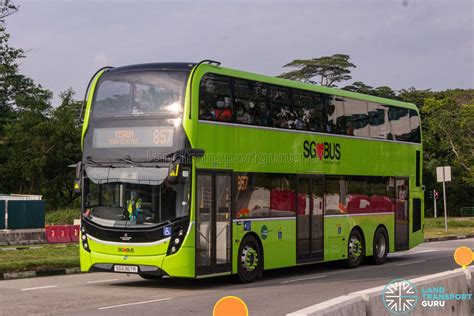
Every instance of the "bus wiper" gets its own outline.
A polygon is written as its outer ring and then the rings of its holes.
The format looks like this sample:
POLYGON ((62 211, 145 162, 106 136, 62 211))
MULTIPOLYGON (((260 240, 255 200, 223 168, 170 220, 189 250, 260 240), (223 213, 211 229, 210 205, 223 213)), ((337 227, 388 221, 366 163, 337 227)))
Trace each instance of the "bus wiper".
POLYGON ((88 162, 96 165, 97 166, 104 167, 108 167, 113 168, 113 165, 106 165, 100 162, 93 160, 92 157, 88 156, 87 158, 86 156, 86 162, 88 162))
POLYGON ((130 156, 127 155, 122 158, 118 160, 124 162, 134 165, 141 165, 149 163, 160 162, 168 162, 171 160, 167 159, 164 159, 154 158, 150 160, 140 161, 136 161, 131 159, 130 156))

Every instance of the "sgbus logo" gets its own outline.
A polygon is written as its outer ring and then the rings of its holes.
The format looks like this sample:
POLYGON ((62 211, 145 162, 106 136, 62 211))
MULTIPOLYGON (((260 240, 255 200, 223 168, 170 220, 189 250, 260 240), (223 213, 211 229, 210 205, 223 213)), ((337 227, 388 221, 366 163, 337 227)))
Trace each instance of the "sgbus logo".
POLYGON ((118 247, 118 252, 121 253, 134 253, 134 248, 128 248, 118 247))
POLYGON ((318 143, 315 141, 311 141, 305 140, 303 146, 305 159, 310 157, 313 158, 319 157, 319 160, 325 159, 336 160, 340 160, 341 156, 340 147, 340 143, 330 143, 328 142, 318 143))

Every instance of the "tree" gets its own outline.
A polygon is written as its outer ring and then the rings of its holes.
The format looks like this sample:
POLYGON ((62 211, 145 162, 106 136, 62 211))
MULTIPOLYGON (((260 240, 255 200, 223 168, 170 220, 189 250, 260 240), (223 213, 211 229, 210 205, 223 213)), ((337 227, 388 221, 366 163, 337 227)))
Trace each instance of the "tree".
POLYGON ((366 84, 360 81, 356 81, 349 85, 344 87, 341 89, 353 92, 361 93, 366 94, 371 94, 373 90, 373 87, 366 84))
POLYGON ((61 102, 60 106, 54 109, 52 112, 50 123, 52 126, 52 133, 49 140, 51 145, 51 149, 48 153, 46 163, 44 167, 44 174, 47 190, 44 191, 45 197, 50 203, 50 207, 54 209, 64 206, 69 205, 77 199, 78 195, 74 193, 72 184, 75 177, 75 170, 69 167, 69 166, 81 160, 81 150, 80 146, 81 138, 81 127, 77 119, 77 114, 80 109, 82 103, 73 99, 75 92, 70 89, 60 94, 61 102))
POLYGON ((300 59, 296 59, 282 67, 288 67, 295 68, 297 69, 279 75, 279 77, 287 79, 300 81, 305 83, 318 84, 322 86, 335 87, 339 82, 351 79, 351 68, 356 68, 356 66, 349 61, 350 57, 348 55, 340 54, 333 54, 335 55, 304 60, 300 59), (316 82, 315 77, 319 77, 316 82))
POLYGON ((396 92, 389 87, 387 86, 382 86, 375 88, 364 83, 360 81, 356 81, 349 85, 342 88, 344 90, 365 94, 381 97, 386 98, 394 99, 398 99, 396 92))
POLYGON ((14 115, 13 111, 14 97, 21 81, 18 77, 18 60, 25 57, 23 50, 10 47, 8 43, 10 36, 6 31, 5 21, 5 17, 17 12, 18 8, 8 0, 0 1, 0 145, 2 141, 2 134, 3 127, 9 119, 11 119, 14 115))

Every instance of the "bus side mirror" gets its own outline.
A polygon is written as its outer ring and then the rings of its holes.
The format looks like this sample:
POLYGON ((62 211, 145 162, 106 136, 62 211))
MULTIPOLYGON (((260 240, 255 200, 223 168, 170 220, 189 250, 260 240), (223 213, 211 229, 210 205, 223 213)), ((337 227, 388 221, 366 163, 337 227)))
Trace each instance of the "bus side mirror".
POLYGON ((77 162, 79 163, 76 163, 76 168, 74 184, 74 193, 79 194, 81 191, 81 162, 77 162))

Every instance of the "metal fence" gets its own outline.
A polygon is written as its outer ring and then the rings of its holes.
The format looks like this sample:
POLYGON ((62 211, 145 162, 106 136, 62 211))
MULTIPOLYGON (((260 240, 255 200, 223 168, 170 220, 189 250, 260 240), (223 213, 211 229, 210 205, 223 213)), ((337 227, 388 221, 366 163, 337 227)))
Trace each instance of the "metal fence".
POLYGON ((45 228, 45 201, 41 200, 42 196, 38 195, 0 195, 0 229, 16 229, 39 228, 45 228))

